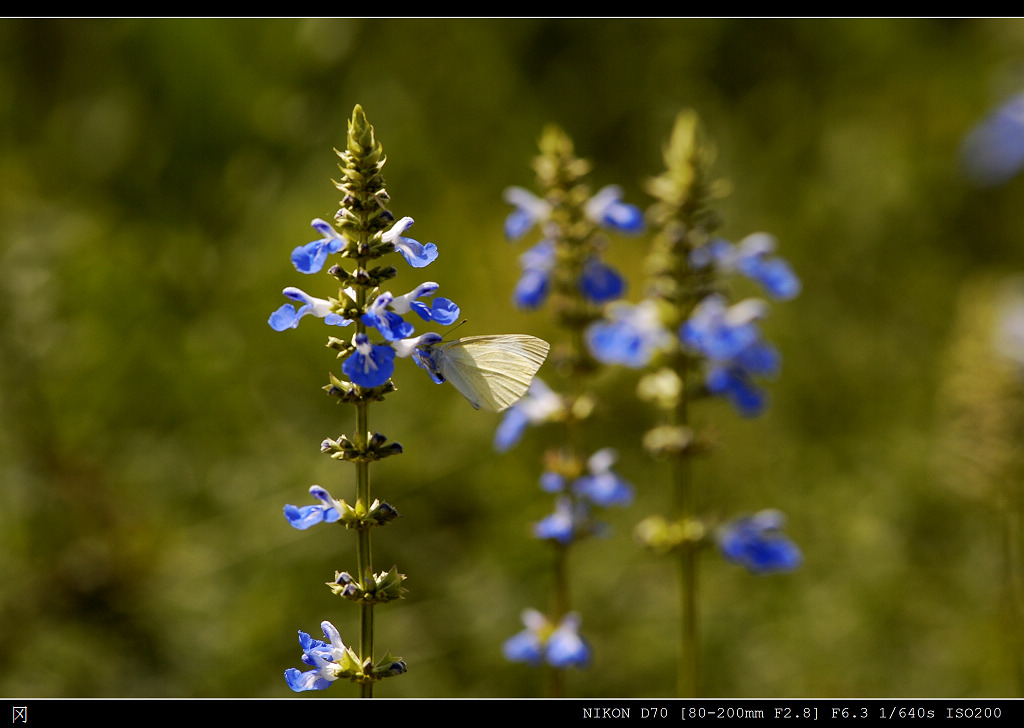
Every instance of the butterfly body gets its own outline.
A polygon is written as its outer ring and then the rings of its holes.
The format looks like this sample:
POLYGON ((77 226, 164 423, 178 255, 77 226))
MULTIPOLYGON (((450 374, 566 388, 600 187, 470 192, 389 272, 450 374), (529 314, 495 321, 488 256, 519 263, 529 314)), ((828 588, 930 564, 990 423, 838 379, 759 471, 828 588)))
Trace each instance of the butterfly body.
POLYGON ((423 348, 421 362, 438 381, 448 381, 467 399, 474 408, 497 412, 505 410, 525 395, 537 371, 543 363, 550 348, 547 342, 529 335, 513 334, 468 337, 452 341, 436 343, 423 348))

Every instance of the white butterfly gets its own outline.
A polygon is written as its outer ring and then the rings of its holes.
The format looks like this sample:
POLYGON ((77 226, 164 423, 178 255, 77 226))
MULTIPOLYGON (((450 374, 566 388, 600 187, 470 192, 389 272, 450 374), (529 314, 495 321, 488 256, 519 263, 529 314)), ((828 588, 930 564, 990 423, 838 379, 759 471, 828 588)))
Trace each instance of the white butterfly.
POLYGON ((421 356, 417 359, 440 381, 448 380, 475 408, 496 412, 503 411, 523 397, 527 392, 534 376, 544 361, 550 349, 548 342, 530 335, 512 334, 468 337, 452 341, 429 344, 420 348, 421 356))

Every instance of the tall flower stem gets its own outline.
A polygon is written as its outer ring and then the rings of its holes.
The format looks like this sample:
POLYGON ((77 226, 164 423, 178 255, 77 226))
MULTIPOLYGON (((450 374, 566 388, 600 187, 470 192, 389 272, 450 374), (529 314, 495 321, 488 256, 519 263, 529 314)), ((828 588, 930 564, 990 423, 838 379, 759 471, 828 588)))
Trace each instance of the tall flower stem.
MULTIPOLYGON (((680 114, 665 152, 666 172, 649 182, 648 189, 657 200, 649 214, 656 233, 647 261, 649 296, 658 303, 665 329, 674 332, 691 316, 698 301, 709 292, 708 283, 690 263, 692 250, 705 243, 718 222, 705 205, 714 190, 707 179, 712 153, 698 143, 696 117, 690 114, 680 114)), ((673 498, 671 520, 679 526, 680 536, 676 540, 680 588, 680 652, 677 665, 677 694, 681 697, 697 697, 700 693, 699 595, 698 555, 703 545, 704 530, 699 517, 693 483, 693 458, 697 451, 690 419, 690 408, 698 387, 693 371, 698 361, 676 344, 667 356, 666 367, 677 383, 677 395, 656 400, 661 413, 660 423, 654 432, 672 433, 667 446, 663 439, 649 438, 645 443, 658 455, 669 457, 673 498), (659 444, 652 448, 652 440, 659 440, 659 444)))
POLYGON ((1005 551, 1005 578, 1010 608, 1010 637, 1018 695, 1024 696, 1024 575, 1024 565, 1021 558, 1024 553, 1024 538, 1021 533, 1024 522, 1020 498, 1015 498, 1003 511, 1003 539, 1005 551))
MULTIPOLYGON (((678 696, 683 697, 696 697, 699 693, 698 588, 697 542, 687 538, 682 544, 679 556, 681 595, 681 632, 680 659, 678 673, 678 696)), ((684 523, 695 523, 697 514, 694 499, 691 459, 683 454, 673 458, 674 506, 674 521, 684 523)), ((676 372, 681 382, 681 392, 672 425, 679 428, 688 428, 688 406, 689 366, 684 364, 677 367, 676 372)))
MULTIPOLYGON (((360 684, 360 697, 373 697, 376 681, 407 672, 406 662, 388 653, 378 660, 374 656, 375 606, 403 598, 405 576, 394 568, 374 574, 371 529, 386 525, 399 516, 393 505, 372 498, 370 464, 402 452, 401 445, 370 429, 369 407, 396 389, 391 379, 395 357, 413 357, 439 383, 445 380, 432 371, 431 345, 442 340, 440 335, 432 332, 413 338, 414 325, 402 317, 415 311, 419 319, 449 326, 460 314, 458 306, 446 298, 434 297, 429 305, 418 299, 433 296, 439 286, 435 281, 422 282, 407 294, 397 296, 381 286, 399 273, 394 266, 376 264, 381 257, 398 253, 411 267, 422 268, 438 257, 434 243, 423 245, 403 234, 414 223, 410 216, 397 221, 387 207, 390 199, 381 174, 384 152, 360 106, 356 106, 349 124, 345 149, 338 152, 343 180, 334 184, 344 195, 333 225, 318 218, 311 223, 321 238, 292 251, 294 268, 305 274, 320 273, 330 255, 337 254, 341 260, 326 271, 342 285, 336 298, 320 299, 291 286, 283 291, 285 296, 304 305, 297 309, 288 303, 273 313, 267 323, 277 332, 295 328, 303 317, 311 314, 330 327, 355 327, 351 340, 329 336, 328 347, 338 351, 346 381, 331 373, 327 393, 355 407, 355 430, 349 435, 322 441, 321 451, 338 461, 352 463, 356 468, 355 504, 336 499, 316 484, 309 491, 321 504, 303 507, 285 506, 285 516, 294 528, 304 530, 317 523, 337 523, 356 533, 356 572, 339 571, 328 585, 333 593, 360 606, 359 652, 343 643, 340 633, 329 621, 321 623, 325 642, 299 632, 305 663, 315 668, 305 673, 291 668, 284 673, 287 683, 294 691, 321 690, 341 678, 360 684)), ((530 351, 538 358, 540 346, 530 351)))
POLYGON ((573 611, 570 599, 570 558, 574 545, 596 532, 592 506, 626 505, 632 498, 632 488, 609 470, 616 456, 610 449, 587 454, 584 422, 595 410, 596 398, 590 389, 598 364, 586 347, 585 330, 601 316, 601 305, 620 297, 625 285, 622 277, 600 258, 608 242, 600 228, 638 234, 644 226, 640 209, 620 201, 621 189, 610 185, 592 196, 587 178, 591 164, 575 156, 572 141, 561 129, 549 125, 540 137, 540 152, 533 164, 541 197, 517 186, 506 190, 505 199, 517 208, 506 221, 506 236, 515 241, 537 224, 544 238, 521 256, 523 272, 513 298, 519 308, 535 308, 548 301, 561 335, 551 358, 563 386, 537 394, 537 401, 512 414, 513 444, 524 426, 549 421, 562 422, 560 435, 548 440, 541 486, 546 492, 556 494, 555 512, 534 526, 534 535, 550 544, 553 554, 548 616, 531 609, 523 614, 528 629, 505 643, 505 654, 510 660, 548 664, 548 696, 557 697, 564 695, 562 668, 587 666, 590 650, 577 632, 581 617, 573 611))
MULTIPOLYGON (((799 281, 783 259, 772 257, 776 239, 765 233, 752 234, 736 245, 712 235, 720 223, 708 202, 726 191, 723 184, 708 178, 714 150, 698 137, 697 116, 692 112, 679 113, 664 155, 666 170, 646 185, 656 202, 647 210, 647 219, 655 233, 646 261, 647 287, 645 300, 635 305, 617 304, 608 307, 605 320, 591 327, 587 341, 599 361, 649 369, 638 384, 637 397, 652 404, 657 412, 656 425, 644 434, 643 447, 653 458, 669 462, 671 505, 668 514, 648 517, 636 526, 639 540, 658 552, 675 554, 679 578, 680 647, 677 662, 677 688, 679 696, 696 697, 701 691, 699 554, 711 542, 712 522, 703 512, 705 488, 694 489, 693 459, 707 450, 706 436, 696 434, 690 411, 696 401, 712 395, 727 396, 742 416, 757 416, 765 407, 765 397, 753 378, 777 373, 780 358, 776 349, 762 339, 756 321, 765 315, 768 304, 754 297, 729 306, 724 276, 736 272, 756 281, 774 298, 789 299, 799 292, 799 281)), ((724 556, 756 573, 793 570, 800 564, 800 551, 780 533, 784 518, 778 511, 766 510, 714 529, 724 556)))

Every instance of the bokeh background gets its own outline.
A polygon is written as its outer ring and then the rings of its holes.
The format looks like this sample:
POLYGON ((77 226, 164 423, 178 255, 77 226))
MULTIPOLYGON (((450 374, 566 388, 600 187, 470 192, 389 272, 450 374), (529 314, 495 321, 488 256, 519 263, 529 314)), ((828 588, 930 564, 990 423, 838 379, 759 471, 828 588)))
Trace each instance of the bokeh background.
MULTIPOLYGON (((981 190, 966 181, 957 155, 963 135, 996 105, 1024 88, 1024 22, 1017 20, 384 20, 378 19, 0 20, 0 694, 12 696, 287 696, 283 670, 300 664, 296 634, 329 619, 354 638, 357 612, 321 584, 353 563, 354 537, 335 528, 293 531, 281 516, 284 503, 305 504, 312 482, 350 498, 352 468, 319 455, 319 442, 351 429, 350 413, 320 391, 335 362, 315 321, 279 334, 265 324, 289 284, 326 296, 332 279, 306 279, 289 264, 290 250, 315 238, 308 221, 337 210, 335 156, 354 104, 362 104, 389 157, 386 175, 395 213, 417 219, 410 234, 442 251, 428 271, 469 318, 463 333, 556 333, 547 315, 510 306, 520 251, 503 240, 504 186, 533 184, 530 165, 543 124, 559 123, 594 164, 593 184, 620 183, 629 202, 646 205, 642 182, 662 169, 661 150, 678 110, 696 108, 719 151, 717 170, 735 190, 720 206, 729 239, 770 230, 805 285, 799 299, 776 306, 764 329, 785 357, 766 416, 741 421, 724 402, 703 409, 723 448, 698 468, 702 499, 718 515, 780 507, 806 558, 801 571, 757 578, 709 553, 701 569, 706 694, 720 696, 1004 696, 1016 694, 999 512, 982 483, 944 457, 961 447, 944 403, 952 374, 976 360, 955 355, 965 330, 964 300, 982 305, 1002 276, 1024 270, 1024 179, 981 190)), ((552 505, 536 484, 545 431, 538 428, 508 455, 490 451, 497 415, 474 412, 450 386, 438 387, 406 360, 395 375, 400 392, 373 411, 374 426, 404 444, 406 453, 374 468, 375 489, 405 516, 375 535, 375 561, 408 574, 408 599, 378 610, 378 645, 406 658, 410 672, 379 687, 385 696, 491 697, 543 695, 542 673, 503 661, 500 643, 520 629, 519 611, 547 603, 549 554, 528 530, 552 505)), ((603 410, 592 443, 620 448, 620 471, 638 487, 635 505, 608 513, 612 534, 575 550, 574 599, 597 657, 590 671, 568 675, 568 695, 667 696, 674 690, 675 569, 633 543, 632 524, 666 506, 664 472, 637 448, 649 416, 631 403, 636 374, 616 369, 600 380, 603 410)), ((637 291, 645 240, 621 239, 609 251, 637 291)), ((404 268, 396 287, 424 277, 404 268)), ((338 684, 331 696, 355 695, 354 686, 338 684)))

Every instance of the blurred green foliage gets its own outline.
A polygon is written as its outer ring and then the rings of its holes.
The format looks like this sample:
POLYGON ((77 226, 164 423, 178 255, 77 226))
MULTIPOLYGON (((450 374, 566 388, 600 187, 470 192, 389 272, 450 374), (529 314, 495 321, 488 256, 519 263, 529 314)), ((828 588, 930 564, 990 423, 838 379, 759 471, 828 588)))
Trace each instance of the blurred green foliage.
MULTIPOLYGON (((281 516, 283 503, 306 504, 312 482, 347 498, 351 470, 319 454, 320 440, 350 430, 349 414, 319 391, 335 362, 315 321, 279 334, 265 324, 288 284, 330 294, 330 280, 301 279, 287 259, 292 248, 316 237, 307 224, 336 211, 335 156, 353 106, 362 103, 391 161, 385 171, 395 213, 415 217, 414 238, 437 243, 442 256, 428 271, 469 318, 464 334, 553 332, 545 315, 517 312, 509 304, 519 250, 503 242, 501 190, 508 184, 533 185, 529 165, 543 124, 558 122, 595 166, 594 184, 620 183, 628 201, 647 205, 640 185, 661 168, 660 152, 678 110, 695 107, 719 150, 717 170, 735 189, 721 206, 727 238, 769 230, 805 284, 800 299, 776 309, 764 328, 786 360, 765 418, 741 422, 723 402, 703 410, 724 445, 697 470, 704 498, 724 515, 776 506, 786 512, 807 564, 793 575, 757 579, 709 554, 701 577, 707 694, 724 696, 999 696, 1015 694, 994 515, 943 477, 941 400, 959 291, 974 276, 1024 269, 1024 179, 985 192, 968 188, 956 164, 959 139, 990 107, 1024 87, 1024 22, 1017 20, 0 20, 0 694, 15 696, 285 696, 284 668, 300 665, 296 630, 315 633, 324 618, 353 635, 356 613, 321 584, 353 561, 354 540, 325 527, 297 533, 281 516)), ((503 457, 489 452, 497 416, 474 412, 459 395, 403 361, 395 378, 400 391, 374 411, 374 427, 403 443, 407 454, 375 469, 375 490, 405 516, 375 538, 376 560, 409 574, 406 602, 378 610, 378 646, 406 658, 409 674, 380 686, 385 696, 532 696, 543 691, 540 673, 502 660, 501 642, 519 629, 518 612, 545 599, 548 553, 527 531, 550 505, 536 486, 541 429, 503 457)), ((638 486, 638 504, 610 515, 614 534, 576 550, 574 597, 597 655, 592 671, 567 677, 570 695, 663 696, 673 691, 677 625, 673 564, 639 551, 630 536, 633 523, 665 506, 663 474, 637 448, 647 416, 633 404, 634 376, 617 370, 605 379, 604 429, 593 446, 618 445, 621 471, 638 486)), ((638 288, 643 242, 629 240, 609 252, 638 288)))

